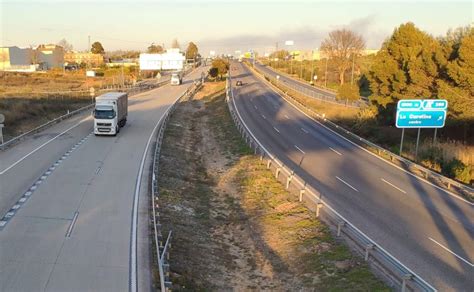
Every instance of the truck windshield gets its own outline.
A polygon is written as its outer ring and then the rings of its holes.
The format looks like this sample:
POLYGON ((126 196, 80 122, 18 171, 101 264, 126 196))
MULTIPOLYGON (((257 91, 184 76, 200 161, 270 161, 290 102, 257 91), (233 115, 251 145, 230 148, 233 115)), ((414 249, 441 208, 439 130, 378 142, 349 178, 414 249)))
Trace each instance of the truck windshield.
POLYGON ((113 119, 115 116, 115 111, 112 109, 96 109, 95 112, 94 117, 97 119, 113 119))

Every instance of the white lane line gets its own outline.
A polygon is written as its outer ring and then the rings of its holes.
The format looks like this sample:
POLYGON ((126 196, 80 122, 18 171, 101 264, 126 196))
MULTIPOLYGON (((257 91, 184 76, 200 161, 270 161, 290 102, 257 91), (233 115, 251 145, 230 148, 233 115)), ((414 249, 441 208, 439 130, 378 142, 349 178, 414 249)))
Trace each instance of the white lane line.
POLYGON ((289 120, 291 118, 287 117, 289 116, 285 114, 285 116, 284 114, 285 118, 289 120))
POLYGON ((67 231, 65 236, 67 237, 71 237, 70 236, 75 225, 78 217, 79 212, 76 211, 74 214, 74 216, 70 225, 67 231))
POLYGON ((253 108, 258 109, 256 105, 253 106, 255 107, 253 108))
POLYGON ((407 192, 402 189, 396 186, 382 178, 381 179, 382 181, 396 189, 405 194, 407 194, 405 193, 407 192))
POLYGON ((303 154, 305 154, 305 152, 296 145, 293 146, 303 154))
POLYGON ((357 189, 342 179, 337 176, 336 177, 337 179, 352 189, 357 192, 359 192, 357 189))
POLYGON ((428 237, 431 241, 435 243, 453 255, 467 264, 472 267, 474 267, 474 264, 470 262, 462 257, 458 255, 443 245, 432 238, 430 237, 428 237))
POLYGON ((261 115, 263 119, 266 119, 265 115, 261 114, 263 115, 261 115))
POLYGON ((64 134, 69 131, 78 126, 83 122, 90 118, 85 118, 73 126, 60 133, 51 139, 42 144, 36 148, 32 151, 27 154, 11 165, 2 171, 1 170, 0 175, 4 174, 5 173, 30 156, 51 142, 64 134))
POLYGON ((302 128, 301 129, 302 131, 307 134, 309 133, 306 129, 302 128))
POLYGON ((336 150, 331 147, 328 148, 337 154, 341 156, 342 156, 342 154, 336 150))
POLYGON ((277 132, 280 133, 280 131, 275 127, 272 128, 277 132))

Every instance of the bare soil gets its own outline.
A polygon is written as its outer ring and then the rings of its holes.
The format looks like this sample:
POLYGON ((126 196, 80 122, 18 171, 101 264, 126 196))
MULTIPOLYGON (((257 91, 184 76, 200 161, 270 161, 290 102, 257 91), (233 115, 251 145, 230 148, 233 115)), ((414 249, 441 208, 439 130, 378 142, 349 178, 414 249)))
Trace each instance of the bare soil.
POLYGON ((159 188, 160 194, 160 218, 165 236, 169 230, 173 231, 171 254, 171 276, 173 284, 172 290, 184 291, 207 290, 228 291, 269 290, 273 291, 388 290, 383 284, 373 276, 363 261, 349 252, 348 248, 332 239, 330 232, 316 217, 293 196, 287 192, 245 144, 234 126, 225 103, 224 83, 220 82, 206 85, 192 100, 180 102, 166 129, 160 160, 159 188))

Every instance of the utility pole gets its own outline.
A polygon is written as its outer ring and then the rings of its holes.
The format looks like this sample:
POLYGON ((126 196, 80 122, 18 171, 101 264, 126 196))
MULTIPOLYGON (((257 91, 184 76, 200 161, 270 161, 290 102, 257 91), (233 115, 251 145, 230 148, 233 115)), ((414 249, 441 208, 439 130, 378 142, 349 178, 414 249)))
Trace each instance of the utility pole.
POLYGON ((314 56, 313 58, 314 53, 312 49, 311 52, 311 78, 310 83, 312 84, 314 83, 313 79, 314 81, 314 56))
POLYGON ((328 63, 328 58, 326 58, 325 71, 325 87, 327 87, 327 77, 328 63))
POLYGON ((355 54, 353 54, 352 62, 352 66, 351 79, 351 85, 353 85, 354 73, 354 68, 355 58, 355 54))

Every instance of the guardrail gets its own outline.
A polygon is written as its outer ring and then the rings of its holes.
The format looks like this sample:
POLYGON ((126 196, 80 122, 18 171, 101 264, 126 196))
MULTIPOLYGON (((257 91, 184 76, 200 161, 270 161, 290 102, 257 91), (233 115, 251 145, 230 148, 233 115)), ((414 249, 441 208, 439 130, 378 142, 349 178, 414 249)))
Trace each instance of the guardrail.
MULTIPOLYGON (((273 84, 274 83, 269 82, 275 91, 279 92, 281 96, 314 119, 317 118, 322 123, 337 131, 338 133, 346 136, 346 138, 381 158, 389 161, 394 165, 408 171, 410 174, 415 175, 424 179, 435 186, 449 190, 453 190, 469 198, 474 198, 474 188, 473 188, 455 180, 451 179, 400 156, 359 136, 327 119, 323 113, 318 113, 291 97, 288 93, 283 91, 273 84)), ((460 197, 458 197, 470 204, 472 203, 460 197)), ((265 77, 265 75, 260 73, 260 77, 265 77)), ((259 73, 257 70, 253 70, 253 72, 259 73)))
MULTIPOLYGON (((265 72, 256 66, 253 66, 254 70, 261 74, 270 81, 278 85, 297 92, 311 98, 320 100, 320 101, 353 108, 359 108, 368 105, 366 101, 361 100, 354 102, 348 102, 340 101, 336 99, 310 89, 297 83, 301 83, 295 79, 294 83, 285 81, 281 79, 278 79, 271 75, 265 72)), ((273 73, 278 74, 277 71, 273 73)), ((319 88, 314 88, 319 90, 319 88)))
POLYGON ((255 152, 255 154, 259 154, 262 161, 266 159, 267 169, 271 169, 275 171, 275 177, 286 186, 286 189, 299 195, 299 200, 307 203, 310 208, 316 212, 316 216, 319 217, 329 225, 336 229, 337 236, 346 235, 364 255, 364 259, 369 262, 376 268, 382 272, 390 286, 399 288, 402 291, 412 290, 421 291, 437 291, 436 289, 407 267, 365 234, 344 217, 335 210, 326 202, 322 198, 322 194, 310 186, 296 174, 294 170, 284 164, 264 147, 247 126, 236 107, 231 84, 231 77, 229 76, 226 87, 227 101, 228 107, 235 124, 244 139, 255 152))
POLYGON ((158 211, 159 205, 159 200, 158 180, 157 180, 159 169, 159 161, 162 143, 167 123, 174 110, 177 103, 184 98, 191 96, 202 87, 202 83, 200 82, 194 84, 182 94, 180 98, 167 110, 159 128, 155 145, 155 149, 153 157, 151 190, 152 204, 152 213, 154 234, 155 248, 156 255, 160 278, 160 285, 161 291, 166 291, 170 288, 172 284, 170 280, 169 250, 171 246, 172 231, 169 232, 165 240, 163 236, 159 220, 160 216, 158 211))
MULTIPOLYGON (((0 150, 4 150, 9 147, 20 141, 26 137, 30 135, 34 134, 48 127, 60 122, 84 111, 92 108, 94 104, 92 103, 63 115, 36 127, 20 135, 10 139, 2 144, 0 144, 0 150)), ((145 86, 132 86, 128 87, 128 86, 114 88, 104 89, 100 89, 99 92, 117 91, 127 91, 130 95, 134 95, 145 91, 160 87, 165 84, 169 82, 169 80, 165 80, 154 84, 148 84, 145 86)), ((74 92, 80 92, 76 91, 74 92)))

